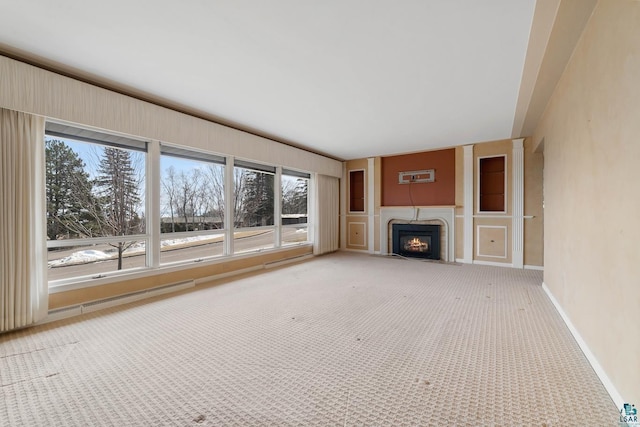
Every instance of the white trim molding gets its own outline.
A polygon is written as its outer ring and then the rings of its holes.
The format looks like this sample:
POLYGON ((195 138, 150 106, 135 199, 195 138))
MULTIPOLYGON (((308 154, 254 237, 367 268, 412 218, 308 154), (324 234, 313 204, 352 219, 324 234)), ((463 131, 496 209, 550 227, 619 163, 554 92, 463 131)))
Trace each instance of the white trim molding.
MULTIPOLYGON (((480 257, 494 258, 507 259, 507 226, 485 225, 478 225, 476 228, 476 255, 480 257), (493 255, 481 254, 480 241, 480 231, 482 228, 503 229, 504 233, 504 255, 493 255)), ((477 260, 473 262, 477 262, 477 260)))
POLYGON ((347 242, 346 232, 346 228, 347 220, 346 222, 347 208, 348 197, 347 194, 347 186, 348 175, 346 166, 346 162, 342 162, 342 178, 340 181, 340 199, 341 203, 340 210, 340 229, 339 244, 342 249, 346 248, 347 242))
POLYGON ((147 151, 148 159, 146 163, 147 171, 146 189, 149 195, 145 209, 147 222, 147 230, 150 230, 150 248, 146 252, 147 261, 146 265, 157 269, 160 265, 160 252, 161 229, 160 224, 155 223, 161 219, 160 206, 160 185, 161 180, 160 163, 160 143, 157 141, 150 141, 147 145, 148 153, 147 151))
POLYGON ((473 260, 473 215, 474 211, 473 202, 473 145, 465 145, 463 148, 463 216, 464 214, 463 229, 464 236, 463 245, 463 262, 471 264, 473 260))
POLYGON ((510 263, 506 262, 495 262, 489 261, 475 260, 474 259, 473 264, 478 265, 501 267, 511 268, 514 266, 510 263))
POLYGON ((367 168, 367 204, 368 226, 368 250, 370 253, 374 253, 375 247, 374 249, 375 241, 374 237, 375 231, 375 220, 374 216, 375 212, 375 170, 374 157, 367 158, 368 163, 367 168))
POLYGON ((573 324, 570 319, 545 283, 543 281, 542 288, 554 306, 566 325, 590 364, 614 402, 617 408, 622 408, 625 401, 617 390, 596 358, 573 324))
POLYGON ((367 241, 368 243, 367 234, 367 227, 366 222, 349 222, 348 225, 348 246, 357 247, 367 248, 367 241), (351 227, 354 225, 362 225, 363 237, 363 241, 364 241, 362 245, 358 244, 352 243, 350 238, 351 234, 351 227))
MULTIPOLYGON (((480 218, 501 219, 511 219, 514 217, 511 215, 501 215, 503 214, 497 215, 477 214, 478 215, 473 215, 473 218, 480 218)), ((529 215, 525 215, 524 214, 523 219, 531 219, 535 218, 535 216, 529 215)), ((459 215, 459 214, 454 217, 458 218, 464 218, 464 215, 459 215)))
POLYGON ((512 222, 512 261, 514 268, 524 268, 524 148, 523 144, 524 138, 512 139, 513 144, 512 157, 512 168, 513 172, 512 183, 513 190, 512 203, 512 213, 513 217, 512 222))

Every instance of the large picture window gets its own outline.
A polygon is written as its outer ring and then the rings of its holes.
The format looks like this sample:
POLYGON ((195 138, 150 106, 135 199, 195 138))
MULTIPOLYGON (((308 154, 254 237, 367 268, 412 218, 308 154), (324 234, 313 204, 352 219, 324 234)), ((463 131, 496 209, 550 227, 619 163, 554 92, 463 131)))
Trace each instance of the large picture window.
POLYGON ((149 238, 146 232, 145 199, 146 143, 89 131, 78 132, 78 129, 52 124, 47 126, 45 141, 46 165, 47 240, 49 280, 61 280, 110 272, 146 266, 146 247, 149 238))
POLYGON ((183 264, 309 242, 309 174, 195 150, 157 141, 148 142, 125 136, 50 122, 46 126, 45 148, 46 154, 46 176, 48 279, 53 287, 90 281, 143 269, 170 268, 175 264, 183 264))
POLYGON ((275 245, 274 209, 275 191, 274 183, 275 167, 251 163, 244 161, 236 161, 234 169, 234 252, 238 253, 271 248, 275 245))
POLYGON ((308 241, 308 200, 309 174, 286 170, 282 170, 281 183, 282 202, 281 207, 281 218, 282 230, 281 237, 283 245, 293 244, 308 241))
POLYGON ((161 147, 160 226, 161 235, 160 264, 192 260, 200 260, 209 257, 223 255, 225 232, 224 178, 225 159, 222 157, 198 153, 163 144, 161 147))

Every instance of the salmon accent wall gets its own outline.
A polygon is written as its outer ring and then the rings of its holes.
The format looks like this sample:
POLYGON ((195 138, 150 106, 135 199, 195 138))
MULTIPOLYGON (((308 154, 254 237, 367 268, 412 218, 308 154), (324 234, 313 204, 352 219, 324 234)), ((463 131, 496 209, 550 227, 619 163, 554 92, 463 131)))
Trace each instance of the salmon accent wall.
POLYGON ((455 205, 455 148, 433 151, 386 157, 382 157, 382 206, 432 206, 455 205), (425 183, 398 184, 398 172, 422 170, 425 169, 435 169, 435 182, 425 183))

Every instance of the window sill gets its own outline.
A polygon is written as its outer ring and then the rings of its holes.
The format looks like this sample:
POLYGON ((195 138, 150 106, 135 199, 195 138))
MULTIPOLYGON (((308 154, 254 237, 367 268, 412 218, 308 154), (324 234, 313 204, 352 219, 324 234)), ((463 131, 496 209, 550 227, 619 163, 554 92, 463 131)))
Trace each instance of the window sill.
POLYGON ((302 242, 289 244, 276 248, 272 248, 240 253, 228 256, 221 256, 198 260, 191 260, 153 268, 147 267, 106 274, 105 277, 93 279, 85 277, 76 281, 59 283, 53 282, 49 284, 49 294, 53 294, 121 282, 127 280, 131 280, 149 277, 206 266, 210 266, 235 260, 250 258, 266 254, 284 252, 294 249, 307 246, 312 247, 312 242, 302 242))

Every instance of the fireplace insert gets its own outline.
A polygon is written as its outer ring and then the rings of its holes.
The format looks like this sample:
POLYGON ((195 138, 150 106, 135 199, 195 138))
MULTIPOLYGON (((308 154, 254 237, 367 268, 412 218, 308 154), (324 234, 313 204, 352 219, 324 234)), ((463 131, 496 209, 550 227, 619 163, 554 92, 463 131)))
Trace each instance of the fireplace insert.
POLYGON ((440 225, 430 224, 392 224, 392 235, 393 253, 401 256, 439 260, 440 258, 440 225))

